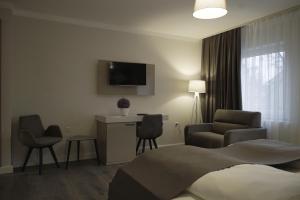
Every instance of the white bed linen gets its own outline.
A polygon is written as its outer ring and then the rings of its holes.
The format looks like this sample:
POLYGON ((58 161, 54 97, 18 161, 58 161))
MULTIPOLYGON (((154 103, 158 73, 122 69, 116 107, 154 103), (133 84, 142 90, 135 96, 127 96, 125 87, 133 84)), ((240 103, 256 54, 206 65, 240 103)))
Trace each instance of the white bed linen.
POLYGON ((185 192, 177 197, 171 200, 204 200, 203 198, 199 197, 196 196, 186 191, 187 192, 185 192))
POLYGON ((250 200, 256 200, 260 199, 273 200, 300 200, 300 172, 296 173, 293 173, 281 170, 271 167, 263 165, 252 165, 247 164, 243 165, 239 165, 226 169, 209 173, 200 178, 187 189, 186 192, 172 200, 250 200))

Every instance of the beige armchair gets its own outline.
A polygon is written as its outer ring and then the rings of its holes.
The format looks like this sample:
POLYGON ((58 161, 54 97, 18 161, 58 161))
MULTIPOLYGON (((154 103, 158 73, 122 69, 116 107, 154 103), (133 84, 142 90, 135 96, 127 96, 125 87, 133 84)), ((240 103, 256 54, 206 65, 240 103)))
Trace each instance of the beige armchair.
POLYGON ((196 125, 189 125, 185 127, 185 144, 207 148, 214 148, 223 147, 236 142, 249 140, 260 139, 266 138, 266 129, 261 127, 261 113, 257 112, 252 112, 236 110, 228 110, 218 109, 215 114, 214 118, 213 123, 204 123, 196 125))

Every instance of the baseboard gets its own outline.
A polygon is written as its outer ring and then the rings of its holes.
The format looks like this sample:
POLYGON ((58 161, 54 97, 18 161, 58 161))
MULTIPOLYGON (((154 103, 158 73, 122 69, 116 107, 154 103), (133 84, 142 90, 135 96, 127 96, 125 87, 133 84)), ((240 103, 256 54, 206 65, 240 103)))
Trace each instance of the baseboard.
POLYGON ((0 167, 0 174, 6 174, 13 173, 13 166, 11 165, 6 165, 8 166, 4 166, 0 167))
MULTIPOLYGON (((183 145, 186 143, 176 143, 172 144, 168 144, 158 145, 158 148, 170 147, 173 146, 183 145)), ((148 143, 145 145, 145 149, 148 150, 150 149, 150 147, 148 143)), ((143 149, 142 148, 141 146, 142 146, 141 144, 139 150, 143 149)), ((153 143, 152 146, 154 149, 153 143)))
MULTIPOLYGON (((85 153, 81 153, 80 156, 80 160, 84 160, 95 159, 96 157, 96 156, 95 152, 87 152, 85 153)), ((48 164, 54 164, 53 159, 49 153, 48 157, 45 157, 43 163, 43 164, 47 165, 48 164)), ((159 148, 169 147, 171 146, 184 145, 184 143, 176 143, 172 144, 168 144, 158 145, 159 148)), ((38 165, 38 161, 37 158, 34 160, 30 160, 27 165, 28 166, 36 166, 38 165)), ((62 155, 58 156, 58 162, 61 163, 65 163, 65 155, 62 155)), ((22 167, 23 163, 23 160, 20 160, 20 161, 14 164, 14 168, 18 168, 22 167)), ((76 158, 76 157, 75 153, 71 153, 70 160, 70 162, 78 160, 76 158)), ((150 149, 149 145, 147 145, 146 144, 145 149, 148 150, 150 149)))
MULTIPOLYGON (((96 153, 94 152, 88 152, 80 155, 80 160, 84 160, 95 159, 96 157, 96 153)), ((44 157, 43 164, 47 165, 50 164, 54 164, 53 158, 52 158, 50 154, 48 157, 44 157)), ((38 157, 36 157, 35 160, 32 160, 28 162, 26 166, 30 167, 31 166, 37 166, 39 165, 38 161, 38 157)), ((65 156, 58 156, 57 158, 59 163, 62 164, 64 164, 66 162, 66 158, 63 157, 65 156)), ((23 166, 23 161, 20 161, 14 164, 14 168, 19 168, 23 166)), ((76 155, 71 154, 70 159, 69 161, 72 162, 72 161, 76 161, 78 159, 74 156, 76 155)))

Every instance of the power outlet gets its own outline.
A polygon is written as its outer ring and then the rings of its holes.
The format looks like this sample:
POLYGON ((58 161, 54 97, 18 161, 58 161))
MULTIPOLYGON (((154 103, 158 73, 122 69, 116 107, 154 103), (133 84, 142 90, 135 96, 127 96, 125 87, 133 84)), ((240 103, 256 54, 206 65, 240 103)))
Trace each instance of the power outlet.
POLYGON ((181 124, 179 122, 175 122, 175 130, 177 130, 178 134, 181 134, 181 124))

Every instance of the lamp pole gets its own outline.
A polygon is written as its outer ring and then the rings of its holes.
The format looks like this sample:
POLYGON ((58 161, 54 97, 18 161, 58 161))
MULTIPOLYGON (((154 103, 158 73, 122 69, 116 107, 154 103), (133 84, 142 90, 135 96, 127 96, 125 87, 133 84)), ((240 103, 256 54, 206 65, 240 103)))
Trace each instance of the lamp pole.
POLYGON ((201 80, 190 80, 189 82, 189 86, 188 91, 192 93, 194 93, 194 100, 192 108, 191 123, 194 124, 201 123, 203 122, 202 115, 200 97, 200 93, 205 93, 206 89, 205 85, 205 81, 201 80))
POLYGON ((191 121, 192 125, 194 122, 194 124, 201 123, 203 122, 201 108, 200 97, 200 93, 198 92, 194 92, 194 101, 192 111, 192 117, 191 121), (194 120, 195 118, 195 122, 194 120), (199 122, 198 120, 199 118, 199 122))

